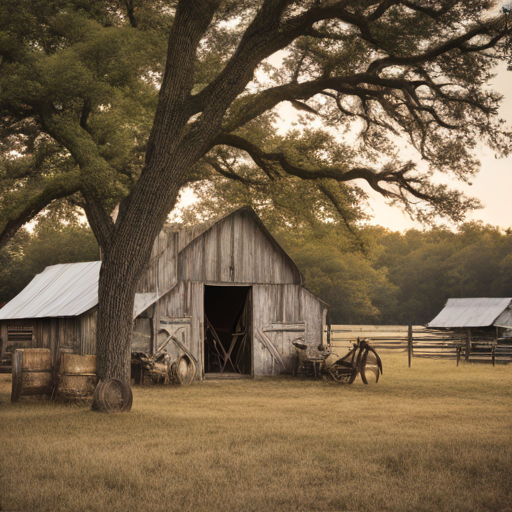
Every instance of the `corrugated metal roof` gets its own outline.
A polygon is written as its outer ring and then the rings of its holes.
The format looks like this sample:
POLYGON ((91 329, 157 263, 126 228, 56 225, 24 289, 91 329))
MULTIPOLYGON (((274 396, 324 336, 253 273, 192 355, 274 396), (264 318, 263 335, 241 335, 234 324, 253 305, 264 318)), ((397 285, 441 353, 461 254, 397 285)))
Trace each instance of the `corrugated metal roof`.
POLYGON ((505 319, 504 313, 511 304, 512 298, 449 298, 443 310, 428 324, 429 327, 440 328, 465 327, 485 327, 494 325, 499 317, 505 319))
POLYGON ((495 320, 494 324, 497 328, 498 327, 512 328, 512 308, 508 308, 495 320))
POLYGON ((36 318, 70 316, 77 316, 97 305, 98 301, 98 284, 101 261, 79 263, 61 264, 48 267, 34 278, 25 289, 0 310, 0 320, 7 319, 36 318))

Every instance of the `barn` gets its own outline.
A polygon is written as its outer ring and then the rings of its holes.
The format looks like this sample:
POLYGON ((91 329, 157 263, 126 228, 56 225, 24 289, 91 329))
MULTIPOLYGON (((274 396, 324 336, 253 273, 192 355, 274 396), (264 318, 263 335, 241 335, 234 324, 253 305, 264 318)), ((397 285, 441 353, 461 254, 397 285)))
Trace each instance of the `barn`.
MULTIPOLYGON (((185 229, 177 229, 171 225, 164 227, 155 242, 147 270, 139 283, 135 299, 132 350, 150 353, 165 351, 174 356, 187 353, 197 361, 197 379, 217 376, 256 376, 275 375, 291 372, 293 348, 292 341, 302 337, 312 349, 324 341, 327 310, 326 304, 304 287, 303 278, 296 265, 272 236, 252 209, 242 208, 222 218, 185 229)), ((94 354, 98 279, 101 261, 51 266, 41 273, 16 297, 0 310, 0 328, 2 352, 18 347, 49 347, 55 359, 63 348, 81 354, 94 354)))
POLYGON ((444 329, 452 329, 456 330, 461 329, 468 330, 474 334, 484 336, 486 335, 498 338, 505 336, 509 336, 512 329, 512 298, 449 298, 441 312, 426 326, 431 328, 444 329))

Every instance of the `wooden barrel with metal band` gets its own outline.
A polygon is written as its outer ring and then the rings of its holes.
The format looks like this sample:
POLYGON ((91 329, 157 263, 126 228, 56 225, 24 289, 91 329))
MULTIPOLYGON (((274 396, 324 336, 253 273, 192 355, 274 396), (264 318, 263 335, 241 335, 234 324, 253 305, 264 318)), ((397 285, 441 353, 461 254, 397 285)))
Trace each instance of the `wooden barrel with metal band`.
POLYGON ((51 354, 49 349, 16 349, 13 356, 12 373, 12 387, 11 402, 17 402, 21 396, 32 396, 51 395, 53 388, 53 380, 51 354))
POLYGON ((64 399, 87 399, 93 396, 97 381, 96 370, 96 355, 81 355, 66 353, 61 354, 59 373, 58 376, 57 397, 64 399))

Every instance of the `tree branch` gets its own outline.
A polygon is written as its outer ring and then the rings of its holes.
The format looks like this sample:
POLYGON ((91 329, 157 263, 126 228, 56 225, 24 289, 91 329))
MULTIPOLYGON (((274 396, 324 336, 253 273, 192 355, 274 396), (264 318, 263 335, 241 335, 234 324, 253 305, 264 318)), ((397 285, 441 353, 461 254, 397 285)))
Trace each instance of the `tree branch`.
POLYGON ((408 193, 417 198, 428 201, 433 198, 411 186, 406 176, 408 172, 414 168, 414 164, 409 163, 397 171, 386 168, 382 171, 378 172, 366 167, 355 167, 349 170, 338 167, 319 167, 313 170, 296 166, 289 161, 284 153, 276 152, 271 153, 265 152, 249 141, 239 136, 231 134, 219 134, 214 141, 214 145, 227 145, 247 152, 257 166, 268 165, 267 162, 277 162, 286 174, 308 180, 331 179, 341 182, 346 182, 358 179, 363 179, 376 191, 385 197, 399 198, 401 196, 393 191, 382 187, 380 183, 384 183, 397 186, 401 189, 406 189, 408 193))
POLYGON ((85 189, 80 190, 85 201, 84 208, 89 224, 100 246, 104 252, 107 252, 112 241, 112 237, 114 232, 114 223, 112 217, 107 213, 100 200, 89 190, 85 189))
POLYGON ((457 49, 464 51, 478 51, 492 46, 507 35, 511 33, 511 29, 507 27, 494 36, 492 45, 475 46, 474 50, 469 46, 465 44, 477 36, 482 35, 489 35, 496 29, 497 23, 495 19, 486 23, 482 23, 475 26, 460 36, 444 42, 425 52, 405 57, 394 56, 390 56, 373 61, 367 68, 366 73, 375 75, 387 67, 396 66, 415 66, 430 61, 434 60, 438 57, 451 51, 457 49))
MULTIPOLYGON (((0 247, 4 246, 24 224, 30 221, 53 201, 59 199, 69 196, 77 192, 80 186, 80 177, 78 171, 74 171, 53 178, 47 179, 44 188, 38 193, 32 195, 27 199, 20 197, 16 202, 17 207, 13 213, 7 216, 7 220, 0 224, 0 247)), ((18 195, 23 196, 23 189, 18 195)))

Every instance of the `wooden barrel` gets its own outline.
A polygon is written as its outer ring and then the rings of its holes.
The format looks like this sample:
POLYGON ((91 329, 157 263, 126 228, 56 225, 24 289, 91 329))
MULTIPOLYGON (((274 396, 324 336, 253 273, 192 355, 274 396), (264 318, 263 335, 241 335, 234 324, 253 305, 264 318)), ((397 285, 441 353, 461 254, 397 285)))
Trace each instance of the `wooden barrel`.
POLYGON ((51 354, 49 349, 16 349, 13 356, 12 375, 12 385, 11 402, 17 402, 21 396, 30 396, 51 395, 53 388, 53 380, 51 354))
POLYGON ((95 389, 97 380, 96 373, 96 356, 92 355, 80 355, 68 353, 62 353, 61 355, 59 372, 58 376, 57 397, 65 399, 86 399, 92 397, 95 389))

